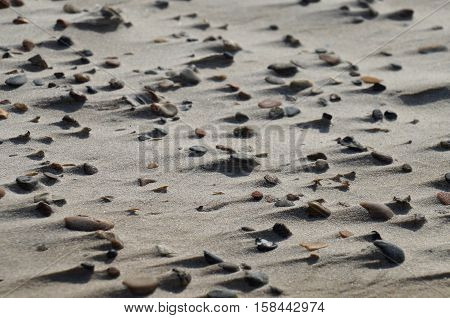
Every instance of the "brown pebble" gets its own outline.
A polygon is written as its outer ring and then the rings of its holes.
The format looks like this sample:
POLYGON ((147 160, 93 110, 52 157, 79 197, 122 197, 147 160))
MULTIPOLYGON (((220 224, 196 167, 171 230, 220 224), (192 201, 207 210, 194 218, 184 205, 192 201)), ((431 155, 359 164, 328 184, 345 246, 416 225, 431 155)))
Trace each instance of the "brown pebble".
POLYGON ((51 206, 46 203, 42 201, 37 204, 36 209, 40 214, 46 217, 48 217, 52 214, 54 213, 54 212, 51 206))
POLYGON ((259 107, 264 109, 267 108, 272 108, 281 106, 283 104, 278 100, 270 99, 266 99, 258 103, 258 105, 259 107))
POLYGON ((120 270, 115 267, 108 267, 106 271, 107 275, 112 278, 116 278, 120 276, 120 270))
POLYGON ((155 162, 151 162, 147 164, 147 168, 150 169, 155 169, 159 167, 159 165, 155 162))
POLYGON ((372 219, 386 221, 392 218, 394 215, 393 211, 387 206, 384 204, 375 203, 367 202, 361 202, 360 205, 368 211, 370 216, 372 219))
POLYGON ((56 27, 63 29, 67 28, 70 24, 70 23, 63 19, 57 19, 56 23, 56 27))
POLYGON ((148 184, 157 182, 156 180, 147 178, 139 178, 138 180, 139 186, 143 187, 144 186, 148 185, 148 184))
POLYGON ((5 110, 0 108, 0 120, 3 120, 8 118, 9 117, 9 113, 5 110))
POLYGON ((82 73, 76 73, 78 74, 74 74, 74 78, 77 83, 85 83, 89 81, 90 81, 90 79, 89 75, 82 73))
POLYGON ((5 9, 10 7, 10 1, 8 0, 0 0, 0 9, 5 9))
POLYGON ((0 199, 2 199, 6 194, 5 190, 2 188, 0 188, 0 199))
POLYGON ((341 63, 341 59, 337 56, 329 54, 320 54, 319 57, 319 59, 323 61, 328 64, 328 65, 333 66, 337 65, 341 63))
POLYGON ((221 81, 225 81, 227 78, 227 76, 223 74, 218 74, 220 75, 215 75, 210 78, 214 81, 220 82, 221 81))
POLYGON ((204 129, 200 128, 196 128, 194 131, 195 135, 200 138, 202 138, 206 136, 206 131, 204 129))
POLYGON ((313 251, 324 248, 328 247, 328 244, 320 242, 315 242, 313 243, 300 243, 300 245, 309 251, 313 251))
POLYGON ((71 90, 69 94, 69 95, 74 101, 79 102, 86 102, 87 100, 87 96, 82 93, 78 91, 72 90, 71 90))
POLYGON ((364 83, 369 84, 373 84, 382 82, 382 80, 378 78, 371 76, 362 76, 361 79, 364 83))
POLYGON ((130 292, 134 295, 140 296, 144 296, 152 294, 156 289, 159 285, 159 280, 155 278, 151 277, 141 277, 143 278, 138 278, 130 279, 123 281, 123 285, 125 285, 130 292))
POLYGON ((35 46, 34 42, 28 39, 24 39, 22 43, 22 46, 24 50, 28 52, 32 50, 35 46))
POLYGON ((230 91, 235 92, 239 91, 240 87, 239 86, 235 84, 230 83, 226 85, 228 86, 226 87, 228 87, 230 91))
POLYGON ((118 59, 114 58, 109 58, 111 59, 106 59, 105 62, 105 66, 111 68, 115 68, 119 67, 121 63, 120 62, 118 59))
POLYGON ((29 110, 27 109, 29 109, 27 105, 23 103, 14 103, 13 105, 14 109, 20 112, 25 112, 29 110))
POLYGON ((309 202, 308 203, 308 207, 306 211, 309 216, 316 217, 328 217, 331 215, 331 211, 327 208, 323 206, 323 205, 316 201, 311 201, 309 202))
POLYGON ((286 199, 290 201, 296 201, 300 199, 300 196, 298 195, 292 194, 290 193, 286 195, 286 199))
POLYGON ((243 91, 240 91, 237 95, 238 99, 244 101, 249 100, 253 97, 251 95, 243 91))
POLYGON ((258 201, 262 199, 263 198, 263 194, 259 191, 255 191, 251 193, 251 197, 255 200, 258 201))
POLYGON ((18 25, 23 24, 27 24, 30 22, 25 18, 20 16, 16 18, 13 21, 13 23, 18 25))
POLYGON ((103 230, 106 231, 112 229, 114 226, 114 224, 108 221, 99 220, 88 216, 84 216, 78 215, 80 216, 73 216, 64 218, 66 228, 77 231, 82 231, 91 232, 99 230, 103 230))
POLYGON ((450 203, 450 192, 440 192, 436 194, 438 200, 444 205, 449 205, 450 203))
POLYGON ((341 230, 343 231, 339 231, 339 234, 341 238, 346 238, 350 237, 354 235, 352 232, 345 230, 341 230))

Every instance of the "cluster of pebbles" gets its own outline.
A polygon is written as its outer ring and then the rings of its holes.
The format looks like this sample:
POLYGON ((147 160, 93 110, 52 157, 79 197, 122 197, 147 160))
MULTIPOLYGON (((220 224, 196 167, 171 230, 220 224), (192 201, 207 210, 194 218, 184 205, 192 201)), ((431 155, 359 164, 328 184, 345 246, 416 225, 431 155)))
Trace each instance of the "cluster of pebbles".
MULTIPOLYGON (((138 93, 127 94, 119 100, 107 101, 113 104, 126 104, 134 114, 141 112, 154 117, 159 126, 136 136, 136 143, 151 142, 171 137, 170 131, 163 126, 183 119, 183 113, 192 109, 193 101, 176 102, 168 98, 175 91, 200 87, 206 82, 213 82, 237 105, 252 104, 247 113, 239 111, 226 120, 236 125, 227 132, 233 139, 242 140, 254 138, 259 132, 251 123, 258 118, 284 123, 302 116, 303 111, 296 102, 302 98, 313 98, 318 109, 345 102, 337 89, 330 93, 325 93, 328 87, 338 87, 344 82, 363 94, 384 94, 389 87, 383 80, 372 75, 364 75, 357 65, 329 49, 311 49, 297 36, 290 34, 280 37, 280 45, 292 50, 301 50, 323 68, 345 70, 344 80, 326 78, 315 80, 306 78, 301 57, 287 61, 275 61, 267 66, 259 80, 283 93, 261 99, 255 98, 249 88, 228 80, 227 68, 242 64, 240 57, 245 50, 245 45, 220 36, 209 34, 203 38, 204 45, 216 44, 216 53, 190 56, 189 60, 173 69, 161 67, 141 72, 148 77, 138 93), (208 79, 205 75, 212 71, 217 73, 208 79)), ((28 85, 44 90, 60 89, 64 91, 58 102, 84 107, 97 103, 95 96, 104 92, 126 91, 128 84, 109 72, 125 67, 119 56, 104 57, 98 65, 94 63, 95 53, 88 49, 79 50, 78 41, 63 33, 70 28, 100 32, 112 32, 123 28, 132 30, 135 26, 125 18, 120 6, 104 6, 93 10, 79 7, 74 2, 61 4, 64 16, 55 22, 54 29, 61 33, 57 39, 49 41, 56 50, 70 48, 76 59, 72 68, 55 66, 44 56, 48 41, 40 42, 26 39, 9 47, 2 46, 2 60, 21 59, 23 66, 6 73, 2 89, 14 90, 18 100, 1 100, 0 123, 25 115, 33 106, 34 101, 20 91, 28 85), (111 78, 102 85, 97 85, 99 74, 107 75, 111 78), (40 78, 38 73, 52 69, 53 76, 40 78)), ((33 196, 32 208, 43 218, 51 218, 67 230, 93 233, 93 237, 106 242, 105 265, 115 262, 127 245, 113 231, 120 227, 109 217, 99 219, 88 215, 59 216, 67 204, 66 199, 49 193, 52 185, 58 183, 63 185, 68 176, 76 174, 80 179, 99 174, 99 169, 91 163, 65 164, 51 161, 51 145, 58 140, 58 136, 36 136, 34 132, 25 131, 0 143, 22 145, 39 143, 44 149, 28 154, 28 158, 40 164, 32 171, 27 171, 0 187, 0 204, 16 193, 33 196)), ((344 213, 330 202, 332 197, 325 199, 299 193, 288 193, 284 189, 282 177, 271 171, 258 180, 262 188, 245 195, 244 203, 273 205, 273 210, 297 208, 307 219, 325 222, 344 213), (273 194, 272 189, 287 193, 281 197, 273 194)), ((414 210, 412 196, 387 198, 373 198, 374 202, 361 201, 346 207, 355 210, 361 218, 374 224, 385 222, 395 227, 407 228, 417 231, 426 226, 428 214, 410 212, 400 215, 395 211, 414 210)), ((310 178, 305 189, 319 191, 331 184, 334 191, 351 191, 352 183, 358 178, 365 178, 361 169, 328 176, 337 152, 328 152, 311 152, 303 158, 306 162, 300 175, 310 178)), ((184 291, 196 278, 189 268, 178 266, 157 275, 141 273, 124 278, 117 286, 136 296, 152 295, 156 290, 184 291)), ((371 167, 386 167, 395 173, 415 174, 415 165, 397 159, 395 153, 387 153, 376 143, 366 144, 357 136, 341 136, 333 142, 343 154, 364 162, 371 167)), ((262 288, 275 297, 283 294, 283 290, 269 283, 269 276, 261 270, 246 264, 243 258, 239 264, 227 261, 209 251, 204 251, 202 255, 197 255, 205 265, 219 272, 238 276, 241 282, 251 290, 262 288)), ((253 238, 247 247, 262 257, 297 240, 298 233, 281 220, 270 225, 270 229, 263 233, 245 225, 239 230, 248 238, 253 238)), ((218 143, 214 149, 196 143, 186 148, 191 157, 203 157, 214 150, 226 156, 225 165, 232 168, 233 173, 247 172, 251 176, 269 154, 258 154, 218 143)), ((393 240, 385 240, 379 232, 356 234, 342 228, 333 235, 341 240, 357 241, 364 237, 367 247, 381 256, 380 264, 388 263, 394 268, 408 260, 408 253, 393 240)), ((414 20, 414 11, 407 8, 381 14, 376 9, 377 1, 361 0, 336 9, 343 16, 356 25, 376 18, 407 22, 414 20)), ((101 270, 91 262, 85 262, 63 272, 81 279, 101 273, 113 280, 121 280, 120 262, 101 270)), ((400 121, 399 116, 394 110, 375 108, 364 120, 367 132, 390 132, 387 128, 380 128, 379 123, 400 121)), ((64 115, 56 125, 70 132, 70 136, 88 140, 97 137, 78 120, 76 113, 64 115)), ((299 251, 307 253, 308 264, 321 263, 320 250, 330 248, 334 241, 304 241, 294 242, 299 251)), ((326 132, 332 127, 340 110, 333 108, 314 121, 294 125, 302 129, 306 127, 326 132)), ((442 190, 435 193, 434 201, 444 208, 450 204, 450 171, 443 171, 439 182, 442 190)), ((222 286, 214 286, 204 296, 210 297, 238 297, 242 292, 222 286)), ((153 45, 162 45, 173 40, 184 39, 189 43, 203 40, 181 33, 170 37, 153 39, 153 45)), ((447 52, 446 45, 418 46, 416 54, 429 54, 447 52)), ((228 30, 228 25, 215 26, 207 20, 203 20, 194 27, 206 31, 228 30)), ((162 245, 156 245, 156 252, 160 258, 176 258, 178 253, 162 245)), ((192 127, 192 139, 198 141, 208 137, 209 131, 201 127, 192 127)), ((12 0, 0 0, 0 10, 26 5, 26 1, 12 0)), ((444 155, 450 150, 450 139, 436 140, 434 147, 444 155)), ((177 4, 167 1, 154 1, 153 6, 162 12, 170 10, 177 4)), ((191 208, 198 212, 215 212, 227 204, 207 205, 191 208)), ((143 176, 136 180, 139 187, 149 187, 160 180, 143 176)), ((159 185, 149 189, 155 193, 167 194, 169 185, 159 185)), ((298 2, 299 8, 316 5, 321 1, 303 0, 298 2)), ((388 63, 388 70, 399 72, 403 69, 402 64, 388 63)), ((149 171, 160 169, 158 162, 149 162, 145 165, 149 171)), ((29 24, 25 17, 17 17, 12 24, 29 24)), ((265 32, 280 31, 279 26, 271 24, 265 32)), ((101 202, 113 202, 114 196, 103 196, 101 202)), ((42 118, 38 116, 31 119, 31 123, 38 123, 42 118)), ((140 209, 129 209, 130 213, 136 215, 140 209)), ((198 19, 197 14, 190 14, 187 18, 198 19)), ((174 22, 187 17, 178 15, 174 22)), ((388 57, 391 53, 383 52, 381 56, 388 57)), ((39 251, 46 251, 46 246, 40 246, 39 251)))

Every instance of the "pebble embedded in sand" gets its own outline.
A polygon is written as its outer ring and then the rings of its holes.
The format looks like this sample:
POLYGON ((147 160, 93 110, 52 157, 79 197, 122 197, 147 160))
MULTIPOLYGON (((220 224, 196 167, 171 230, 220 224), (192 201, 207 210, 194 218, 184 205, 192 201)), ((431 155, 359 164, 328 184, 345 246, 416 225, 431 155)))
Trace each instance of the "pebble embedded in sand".
POLYGON ((123 88, 125 85, 125 83, 123 81, 116 78, 112 78, 108 83, 109 83, 109 87, 114 90, 118 90, 123 88))
POLYGON ((69 96, 75 101, 78 102, 83 103, 87 101, 87 96, 80 92, 78 91, 72 90, 69 92, 69 96))
POLYGON ((269 119, 273 119, 272 120, 283 118, 285 115, 284 109, 280 107, 275 107, 271 108, 268 114, 269 119))
POLYGON ((258 103, 258 105, 259 107, 264 109, 267 108, 272 108, 277 107, 282 105, 281 101, 273 99, 266 99, 258 103))
POLYGON ((101 220, 86 216, 78 215, 80 216, 73 216, 64 218, 65 227, 71 230, 80 231, 91 232, 101 230, 106 231, 112 229, 114 226, 114 224, 108 221, 101 220))
POLYGON ((62 36, 58 38, 57 42, 60 46, 69 47, 73 45, 74 44, 73 40, 70 37, 63 35, 62 36))
POLYGON ((283 38, 283 42, 288 45, 294 48, 297 48, 302 45, 301 44, 300 40, 296 38, 292 35, 288 34, 283 38))
POLYGON ((409 173, 413 171, 413 170, 410 164, 404 163, 406 164, 404 164, 401 166, 401 170, 405 173, 409 173))
POLYGON ((237 292, 236 291, 225 288, 221 288, 219 289, 214 289, 208 292, 206 295, 209 298, 238 298, 237 292))
POLYGON ((4 189, 0 187, 0 199, 2 199, 6 194, 5 190, 4 189))
POLYGON ((146 296, 152 294, 156 289, 159 286, 160 282, 158 279, 151 277, 141 277, 139 278, 135 278, 124 280, 123 283, 132 294, 138 296, 146 296))
POLYGON ((295 116, 301 112, 300 109, 294 106, 288 106, 284 107, 284 113, 285 113, 287 117, 291 117, 295 116))
POLYGON ((98 168, 97 168, 91 164, 87 163, 84 163, 83 166, 83 170, 86 175, 92 175, 97 173, 98 172, 98 168))
POLYGON ((183 82, 188 85, 196 85, 200 83, 201 81, 200 77, 198 76, 196 72, 195 72, 190 68, 186 68, 180 72, 179 76, 182 81, 183 82))
POLYGON ((269 278, 266 274, 261 272, 249 271, 250 272, 246 272, 244 279, 250 286, 255 287, 261 287, 265 285, 269 282, 269 278))
POLYGON ((369 214, 372 219, 377 220, 386 221, 392 218, 394 215, 393 211, 387 206, 385 204, 366 202, 361 202, 360 205, 367 210, 369 214))
POLYGON ((115 58, 110 58, 105 60, 104 65, 109 68, 116 68, 120 66, 121 64, 119 59, 115 58))
POLYGON ((440 52, 444 52, 448 51, 448 47, 444 45, 435 44, 437 45, 432 45, 420 47, 418 50, 419 53, 422 54, 436 53, 440 52))
POLYGON ((450 172, 448 173, 446 173, 444 177, 448 184, 449 182, 450 184, 450 172))
POLYGON ((10 7, 10 5, 11 5, 9 0, 0 0, 0 9, 5 9, 10 7))
POLYGON ((300 246, 304 247, 306 250, 311 251, 315 251, 324 248, 328 247, 328 244, 320 242, 314 242, 312 243, 300 243, 300 246))
POLYGON ((237 95, 237 98, 242 101, 246 101, 251 99, 253 97, 250 94, 244 91, 239 91, 237 95))
POLYGON ((364 83, 369 84, 373 84, 382 82, 382 80, 378 78, 371 76, 362 76, 361 79, 364 83))
POLYGON ((120 276, 120 270, 115 267, 108 267, 106 270, 107 275, 112 278, 116 278, 120 276))
POLYGON ((203 251, 205 252, 203 253, 205 261, 209 264, 215 264, 222 263, 223 261, 223 259, 207 251, 203 251))
POLYGON ((288 229, 286 225, 282 223, 277 223, 273 226, 272 230, 281 237, 286 239, 292 236, 292 232, 288 229))
POLYGON ((251 193, 251 196, 254 200, 259 201, 263 198, 263 194, 259 191, 255 191, 251 193))
POLYGON ((383 240, 376 240, 372 243, 378 248, 379 248, 382 253, 389 261, 393 263, 400 264, 404 262, 405 260, 405 255, 403 250, 399 247, 391 243, 387 242, 383 240))
POLYGON ((222 262, 224 263, 219 263, 218 266, 219 267, 225 271, 225 272, 232 273, 238 272, 240 269, 241 268, 237 265, 232 263, 226 262, 222 262))
POLYGON ((208 150, 206 147, 197 145, 189 148, 192 154, 200 156, 205 154, 208 150))
POLYGON ((42 216, 48 217, 52 214, 54 213, 54 212, 51 206, 46 203, 42 201, 37 204, 36 209, 42 216))
POLYGON ((381 163, 386 165, 391 164, 393 163, 393 159, 392 156, 375 151, 374 150, 371 154, 372 157, 381 163))
POLYGON ((177 254, 176 253, 167 247, 162 245, 156 245, 156 250, 159 256, 164 257, 169 257, 167 258, 173 257, 177 254))
POLYGON ((265 182, 269 185, 271 185, 273 186, 278 184, 281 183, 280 179, 277 177, 273 175, 265 175, 264 178, 265 182))
POLYGON ((28 39, 24 39, 22 42, 22 46, 24 50, 24 51, 29 52, 33 50, 35 46, 34 42, 33 41, 28 39))
POLYGON ((436 196, 439 201, 444 205, 450 205, 450 192, 438 192, 436 196))
POLYGON ((277 248, 279 246, 274 242, 272 242, 265 239, 260 238, 256 238, 255 241, 256 247, 258 251, 262 252, 266 252, 271 251, 277 248))
POLYGON ((29 109, 27 105, 23 103, 14 103, 13 106, 14 109, 19 112, 25 112, 29 110, 27 109, 29 109))
POLYGON ((324 217, 326 218, 330 216, 331 214, 331 210, 328 209, 318 202, 314 201, 310 201, 309 203, 308 201, 308 207, 306 211, 309 216, 316 217, 324 217))
POLYGON ((18 186, 24 190, 28 191, 32 191, 33 190, 37 187, 38 183, 38 180, 35 178, 31 176, 20 176, 16 178, 16 182, 18 186))

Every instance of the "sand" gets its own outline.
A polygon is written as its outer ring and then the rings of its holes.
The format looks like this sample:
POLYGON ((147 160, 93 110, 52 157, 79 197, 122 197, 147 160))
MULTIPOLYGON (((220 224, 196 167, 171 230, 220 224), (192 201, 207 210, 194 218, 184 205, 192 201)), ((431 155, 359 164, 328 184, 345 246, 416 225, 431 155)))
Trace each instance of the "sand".
MULTIPOLYGON (((101 33, 70 26, 62 32, 52 29, 57 18, 76 22, 89 13, 67 14, 61 8, 67 1, 25 1, 25 6, 12 8, 34 23, 17 25, 12 22, 19 14, 10 9, 0 10, 0 44, 14 50, 11 58, 0 60, 0 99, 29 105, 27 113, 14 112, 10 103, 0 106, 11 114, 0 122, 0 185, 7 193, 0 201, 0 295, 11 297, 130 297, 121 281, 138 276, 156 277, 176 267, 190 273, 193 279, 185 289, 158 288, 150 297, 200 297, 218 286, 236 290, 240 297, 272 297, 269 285, 282 289, 284 297, 448 297, 450 288, 449 208, 436 199, 436 194, 450 189, 443 176, 450 171, 448 151, 437 144, 449 138, 450 52, 419 54, 418 47, 438 44, 449 46, 449 5, 407 30, 445 2, 441 0, 419 1, 384 0, 373 3, 380 16, 354 25, 352 13, 363 11, 354 1, 323 1, 303 7, 292 0, 171 1, 168 9, 157 9, 151 1, 102 1, 99 6, 106 4, 122 9, 124 18, 133 26, 120 25, 115 31, 101 33), (135 95, 164 76, 166 70, 182 71, 190 61, 221 52, 221 41, 203 42, 209 35, 234 41, 242 47, 229 67, 199 69, 200 84, 158 93, 179 107, 179 120, 160 125, 147 106, 134 102, 135 95), (65 229, 63 218, 81 214, 114 222, 114 232, 126 245, 112 262, 105 259, 105 242, 88 233, 65 229), (296 60, 303 66, 294 77, 282 78, 288 83, 293 79, 308 79, 318 88, 337 75, 341 85, 323 85, 323 94, 291 93, 287 88, 269 84, 263 78, 274 73, 267 69, 269 64, 296 60), (38 170, 38 178, 45 180, 40 169, 45 161, 79 166, 87 162, 97 167, 99 172, 89 176, 68 165, 57 183, 40 182, 39 190, 24 192, 15 185, 16 177, 38 170), (268 275, 270 283, 257 289, 243 281, 244 271, 228 274, 203 261, 204 249, 238 265, 244 263, 268 275), (365 91, 370 85, 354 86, 347 62, 333 67, 324 65, 315 52, 318 47, 335 52, 343 60, 358 64, 360 74, 380 78, 387 89, 377 94, 365 91), (267 158, 256 158, 261 164, 248 174, 232 174, 217 168, 229 156, 216 148, 217 143, 254 154, 267 153, 267 158), (359 203, 365 201, 383 203, 411 195, 410 211, 394 209, 395 217, 385 222, 372 220, 359 203), (407 255, 402 265, 389 264, 371 243, 362 237, 376 230, 383 239, 400 247, 407 255), (296 106, 302 111, 299 115, 271 121, 257 103, 267 98, 281 100, 284 106, 296 106), (46 192, 66 198, 67 205, 52 205, 56 213, 44 218, 35 211, 34 195, 46 192), (244 124, 255 128, 258 136, 248 139, 233 138, 232 131, 239 125, 226 119, 240 111, 251 119, 244 124), (330 169, 321 173, 304 168, 306 154, 325 152, 330 169), (304 213, 308 201, 320 199, 332 212, 329 218, 311 218, 304 213), (25 69, 29 82, 15 90, 3 83, 13 69, 25 69), (324 179, 354 171, 356 176, 348 189, 338 188, 339 183, 327 179, 314 189, 313 179, 324 179), (370 149, 366 152, 351 152, 336 142, 337 137, 351 136, 370 149), (95 264, 95 273, 86 280, 63 272, 84 263, 95 264), (397 221, 418 212, 428 219, 422 227, 413 229, 400 226, 397 221), (52 68, 34 73, 26 68, 28 58, 39 53, 52 68), (289 193, 302 195, 293 207, 276 207, 265 199, 281 198, 289 193), (169 134, 159 140, 138 141, 139 134, 155 127, 165 128, 169 134), (396 121, 371 122, 370 115, 375 108, 397 112, 396 121), (334 116, 329 129, 305 128, 305 124, 321 118, 324 111, 334 116), (278 241, 278 249, 265 253, 258 252, 254 242, 257 237, 278 241), (397 21, 386 18, 386 14, 406 7, 414 10, 413 20, 397 21), (72 87, 89 97, 84 105, 58 100, 67 95, 72 87), (73 74, 93 69, 96 63, 99 68, 86 85, 73 82, 73 74), (374 162, 369 155, 373 149, 393 156, 394 162, 385 166, 374 162), (294 235, 283 240, 271 231, 274 223, 284 223, 294 235), (55 49, 54 39, 64 34, 75 42, 71 49, 55 49), (252 97, 242 102, 225 87, 233 82, 252 97), (89 65, 74 65, 82 48, 95 52, 89 65), (323 242, 328 246, 316 251, 317 260, 300 243, 323 242), (76 129, 58 125, 65 114, 73 117, 82 125, 76 129), (202 157, 189 156, 189 146, 204 145, 209 151, 202 157), (25 37, 41 44, 29 52, 21 52, 21 44, 25 37), (127 84, 120 90, 110 90, 107 83, 114 75, 127 84), (334 93, 342 100, 320 107, 317 99, 334 93), (301 40, 302 46, 294 48, 282 43, 288 33, 301 40), (115 55, 122 64, 117 68, 103 68, 104 59, 115 55), (174 257, 160 257, 154 246, 163 245, 174 251, 174 257), (103 271, 112 265, 121 271, 120 278, 108 279, 103 271), (263 181, 266 174, 277 176, 282 182, 270 188, 263 181), (25 143, 8 140, 30 130, 32 140, 25 143), (196 127, 204 128, 208 135, 201 140, 192 133, 196 127), (255 203, 249 195, 258 189, 266 198, 255 203), (40 161, 27 156, 43 149, 46 157, 40 161), (137 178, 150 178, 157 181, 140 188, 137 178), (76 134, 85 126, 92 129, 88 138, 76 134), (99 89, 95 96, 84 92, 87 84, 99 89), (223 73, 228 77, 221 83, 209 77, 223 73), (402 71, 389 70, 389 63, 401 63, 402 71), (403 163, 411 164, 412 173, 404 173, 400 168, 403 163), (192 101, 192 108, 182 112, 182 101, 192 101), (47 135, 55 139, 50 145, 38 141, 47 135), (338 235, 345 229, 355 235, 344 239, 338 235), (43 78, 45 86, 34 86, 32 79, 43 78), (197 27, 206 18, 211 26, 204 30, 197 27), (160 66, 164 68, 155 75, 143 73, 160 66), (148 162, 158 162, 159 168, 145 169, 148 162), (65 72, 66 79, 55 79, 54 72, 65 72), (344 14, 340 6, 349 5, 352 14, 344 14), (167 194, 151 191, 167 185, 167 194), (255 228, 251 233, 240 229, 244 226, 255 228), (389 132, 367 132, 378 127, 389 132), (112 202, 104 202, 103 196, 113 196, 112 202), (268 30, 271 24, 279 25, 279 30, 268 30), (171 37, 185 31, 188 37, 171 37), (47 88, 49 82, 57 83, 57 88, 47 88), (285 94, 296 97, 295 101, 286 100, 285 94), (381 55, 378 51, 391 52, 392 56, 381 55), (153 43, 162 36, 167 42, 153 43), (125 95, 133 104, 120 100, 125 95), (185 15, 195 12, 199 15, 194 18, 185 15), (29 122, 40 115, 39 123, 29 122), (38 251, 40 244, 48 248, 38 251)), ((92 1, 71 1, 89 12, 97 8, 92 1)))

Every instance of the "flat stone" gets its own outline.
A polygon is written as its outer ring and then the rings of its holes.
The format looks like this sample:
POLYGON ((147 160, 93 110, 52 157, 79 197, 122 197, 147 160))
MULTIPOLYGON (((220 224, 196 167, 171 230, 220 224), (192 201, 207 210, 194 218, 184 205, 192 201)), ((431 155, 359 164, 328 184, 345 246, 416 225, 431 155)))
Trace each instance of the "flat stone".
POLYGON ((319 54, 319 59, 323 61, 327 64, 331 66, 333 66, 337 65, 341 63, 341 58, 335 55, 329 54, 319 54))
POLYGON ((240 269, 241 268, 237 265, 232 263, 226 262, 222 262, 224 263, 219 263, 218 266, 226 272, 230 273, 234 273, 239 271, 240 269))
POLYGON ((300 243, 300 246, 304 247, 306 250, 310 251, 314 251, 328 247, 328 244, 320 242, 314 242, 310 243, 300 243))
POLYGON ((429 46, 420 47, 417 51, 421 54, 428 54, 433 53, 444 52, 448 51, 448 50, 447 46, 443 45, 431 45, 429 46))
POLYGON ((413 19, 414 11, 415 10, 409 9, 401 9, 387 14, 386 17, 389 19, 399 21, 411 20, 413 19))
POLYGON ((282 79, 275 76, 267 76, 266 78, 265 76, 265 81, 270 84, 275 85, 284 85, 285 83, 286 82, 282 79))
POLYGON ((80 216, 73 216, 64 218, 65 227, 71 230, 91 232, 101 230, 107 231, 113 228, 114 224, 108 221, 99 220, 88 216, 84 216, 78 215, 80 216))
POLYGON ((5 80, 5 83, 10 86, 17 87, 24 85, 27 81, 28 80, 26 75, 24 74, 20 74, 9 78, 5 80))
POLYGON ((331 214, 331 210, 328 209, 318 202, 314 201, 310 201, 309 203, 308 201, 308 207, 306 211, 309 216, 316 217, 322 217, 326 218, 330 216, 331 214))
POLYGON ((193 146, 189 148, 190 151, 196 155, 203 155, 209 150, 206 147, 202 146, 201 146, 195 145, 197 146, 193 146))
POLYGON ((313 86, 313 84, 311 81, 307 80, 294 80, 290 82, 289 86, 293 91, 298 92, 302 91, 313 86))
POLYGON ((221 258, 207 251, 204 251, 204 255, 205 261, 209 264, 216 264, 221 263, 224 261, 221 258))
POLYGON ((280 75, 285 76, 291 76, 295 75, 298 71, 298 67, 291 63, 276 63, 268 66, 268 70, 269 69, 280 75))
POLYGON ((277 207, 290 207, 296 205, 293 202, 286 199, 283 199, 276 201, 274 206, 277 207))
POLYGON ((209 298, 238 298, 238 295, 236 291, 224 288, 219 288, 221 289, 214 289, 208 292, 206 296, 209 298))
POLYGON ((371 156, 379 162, 386 165, 391 164, 393 163, 393 159, 392 156, 375 151, 371 153, 371 156))
POLYGON ((294 106, 286 106, 285 108, 284 106, 284 111, 287 117, 292 117, 300 113, 301 112, 300 109, 294 106))
POLYGON ((271 108, 278 107, 282 105, 281 101, 272 99, 266 99, 258 103, 258 105, 259 107, 264 109, 267 108, 271 108))
POLYGON ((190 68, 186 68, 180 72, 179 76, 182 81, 186 84, 191 85, 196 85, 200 83, 201 81, 200 77, 190 68))

